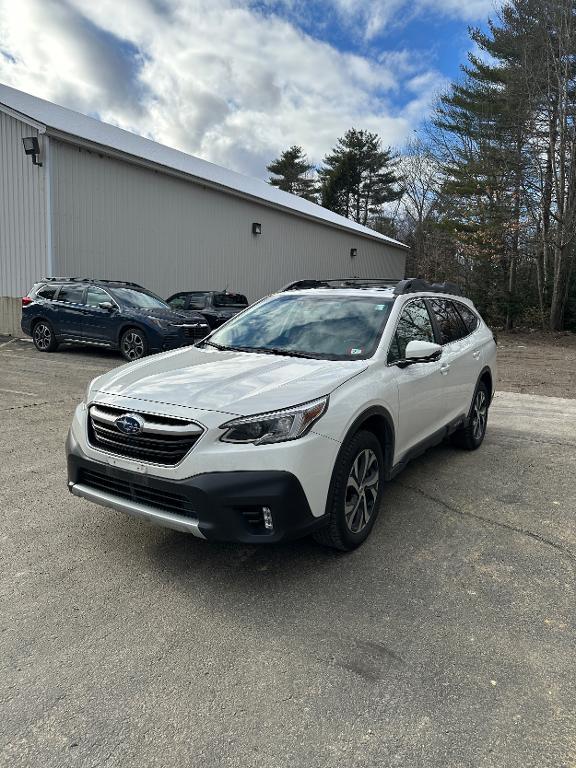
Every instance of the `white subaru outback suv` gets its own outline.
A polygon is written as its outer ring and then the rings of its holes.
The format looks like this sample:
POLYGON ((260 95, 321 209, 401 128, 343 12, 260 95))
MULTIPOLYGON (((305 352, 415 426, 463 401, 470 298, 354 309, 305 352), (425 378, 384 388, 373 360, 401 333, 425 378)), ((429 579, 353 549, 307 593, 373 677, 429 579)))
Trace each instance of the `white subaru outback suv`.
POLYGON ((298 282, 248 308, 195 346, 162 353, 115 369, 93 380, 75 413, 67 443, 69 489, 74 495, 204 539, 243 542, 273 542, 311 533, 324 544, 347 551, 366 540, 376 521, 386 483, 412 458, 451 434, 455 444, 471 451, 483 442, 495 378, 496 345, 492 334, 471 303, 452 284, 432 285, 418 279, 395 281, 346 279, 298 282))

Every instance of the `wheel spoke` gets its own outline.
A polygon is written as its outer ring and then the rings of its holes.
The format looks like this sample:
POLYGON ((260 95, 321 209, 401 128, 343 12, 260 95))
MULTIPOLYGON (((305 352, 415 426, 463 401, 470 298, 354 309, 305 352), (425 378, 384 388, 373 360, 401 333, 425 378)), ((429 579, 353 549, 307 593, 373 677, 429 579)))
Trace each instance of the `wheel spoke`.
POLYGON ((352 488, 359 496, 360 493, 360 487, 355 478, 351 474, 348 479, 348 488, 352 488))
POLYGON ((365 494, 363 494, 362 499, 362 511, 361 526, 364 527, 368 522, 370 515, 368 508, 367 499, 365 494))

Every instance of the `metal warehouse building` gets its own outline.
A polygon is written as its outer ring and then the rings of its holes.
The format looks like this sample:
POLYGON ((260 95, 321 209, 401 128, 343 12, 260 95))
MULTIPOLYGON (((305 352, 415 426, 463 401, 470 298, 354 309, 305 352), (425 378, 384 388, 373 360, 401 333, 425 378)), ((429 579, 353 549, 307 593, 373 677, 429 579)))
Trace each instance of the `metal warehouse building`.
POLYGON ((20 299, 41 276, 67 275, 136 281, 165 297, 178 290, 228 289, 246 294, 252 301, 295 279, 349 276, 403 278, 406 249, 404 245, 307 201, 252 179, 0 84, 0 333, 20 334, 20 299))

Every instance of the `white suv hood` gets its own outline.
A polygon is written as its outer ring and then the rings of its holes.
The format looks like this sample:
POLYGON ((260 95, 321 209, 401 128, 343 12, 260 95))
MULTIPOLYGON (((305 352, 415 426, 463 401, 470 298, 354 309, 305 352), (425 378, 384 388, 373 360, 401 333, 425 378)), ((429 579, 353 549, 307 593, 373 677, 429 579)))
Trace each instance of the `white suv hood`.
POLYGON ((98 392, 138 400, 227 413, 235 415, 251 415, 296 405, 330 393, 343 383, 368 367, 366 361, 331 361, 289 357, 267 354, 221 351, 209 348, 187 348, 155 356, 120 367, 96 379, 91 387, 90 398, 98 392))

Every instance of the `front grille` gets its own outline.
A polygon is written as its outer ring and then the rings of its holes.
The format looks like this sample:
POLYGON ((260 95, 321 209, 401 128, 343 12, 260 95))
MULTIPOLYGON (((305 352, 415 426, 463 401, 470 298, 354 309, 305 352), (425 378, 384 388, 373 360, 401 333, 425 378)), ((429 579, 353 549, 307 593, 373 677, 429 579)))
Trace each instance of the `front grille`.
POLYGON ((135 482, 114 477, 96 471, 80 468, 78 478, 79 483, 130 501, 142 504, 184 516, 197 518, 197 514, 193 508, 192 503, 186 496, 180 494, 158 489, 135 482))
POLYGON ((88 424, 88 432, 89 442, 95 447, 114 454, 143 461, 168 465, 177 465, 192 448, 203 433, 203 428, 195 422, 177 418, 144 414, 135 414, 144 420, 142 431, 137 434, 124 434, 115 423, 118 418, 129 413, 125 410, 114 407, 94 404, 90 409, 88 424))
POLYGON ((205 337, 209 332, 209 328, 205 326, 182 326, 183 333, 186 338, 193 339, 194 341, 198 341, 205 337))

